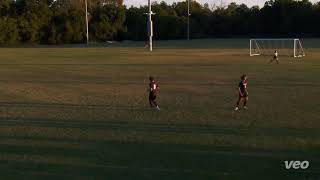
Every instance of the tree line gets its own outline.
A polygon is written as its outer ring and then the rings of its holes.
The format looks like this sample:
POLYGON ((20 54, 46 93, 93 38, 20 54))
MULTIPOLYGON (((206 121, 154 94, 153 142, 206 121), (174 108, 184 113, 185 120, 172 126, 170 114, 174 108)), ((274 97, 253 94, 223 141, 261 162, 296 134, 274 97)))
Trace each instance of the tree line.
MULTIPOLYGON (((294 1, 296 0, 268 0, 262 8, 255 6, 249 8, 244 4, 231 3, 225 7, 220 7, 207 4, 202 5, 192 0, 190 6, 191 11, 190 20, 190 38, 199 38, 236 37, 320 37, 320 23, 317 22, 320 18, 320 3, 313 4, 308 0, 294 1)), ((86 36, 85 5, 84 0, 0 0, 0 44, 38 43, 47 44, 82 43, 86 42, 86 36)), ((133 7, 127 7, 123 5, 123 0, 88 0, 88 12, 90 41, 95 42, 103 42, 111 40, 147 40, 147 17, 145 13, 149 10, 147 6, 133 7)), ((154 2, 152 5, 153 12, 157 13, 153 16, 154 32, 154 38, 163 40, 172 39, 182 39, 187 37, 187 2, 180 2, 171 4, 154 2)))

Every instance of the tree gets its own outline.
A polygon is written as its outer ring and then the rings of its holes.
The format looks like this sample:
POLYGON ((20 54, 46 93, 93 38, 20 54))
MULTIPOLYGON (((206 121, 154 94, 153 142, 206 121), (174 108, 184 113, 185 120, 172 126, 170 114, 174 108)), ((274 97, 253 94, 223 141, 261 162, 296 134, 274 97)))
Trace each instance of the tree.
POLYGON ((11 0, 0 0, 0 16, 4 16, 8 15, 8 14, 10 10, 10 6, 12 2, 13 4, 13 1, 11 0))
POLYGON ((0 17, 0 44, 13 44, 18 42, 19 38, 19 34, 17 26, 17 22, 15 19, 8 17, 0 17))
POLYGON ((135 8, 137 7, 130 7, 126 12, 126 18, 124 26, 127 28, 127 31, 124 36, 125 39, 134 40, 146 40, 147 36, 147 16, 144 14, 147 12, 147 8, 145 7, 135 8))
POLYGON ((16 10, 18 22, 19 33, 22 41, 26 42, 39 43, 42 38, 42 35, 45 34, 43 31, 49 23, 51 18, 51 11, 49 7, 48 2, 47 0, 17 0, 16 3, 16 10))
POLYGON ((81 43, 85 42, 86 33, 85 18, 84 20, 85 14, 83 11, 75 10, 77 9, 72 9, 66 14, 64 13, 57 15, 52 19, 50 27, 48 31, 48 42, 51 43, 58 43, 56 44, 65 43, 81 43))
POLYGON ((113 40, 116 39, 120 32, 126 30, 124 26, 125 18, 125 7, 123 6, 119 6, 115 4, 105 4, 107 5, 97 7, 94 11, 92 15, 92 18, 90 24, 90 28, 91 36, 94 40, 99 41, 113 40))

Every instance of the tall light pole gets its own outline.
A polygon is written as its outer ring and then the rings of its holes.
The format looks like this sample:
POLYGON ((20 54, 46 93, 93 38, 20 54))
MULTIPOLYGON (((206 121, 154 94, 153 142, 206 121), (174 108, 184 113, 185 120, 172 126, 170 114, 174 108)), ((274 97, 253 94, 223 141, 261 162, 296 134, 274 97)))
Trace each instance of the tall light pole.
POLYGON ((153 29, 152 16, 154 13, 152 12, 151 5, 151 0, 148 0, 148 4, 149 10, 147 14, 148 16, 148 28, 149 44, 149 51, 151 52, 153 49, 153 29))
POLYGON ((89 42, 89 34, 88 19, 88 7, 87 0, 85 0, 85 8, 86 22, 86 31, 87 45, 89 42))
POLYGON ((190 40, 190 14, 191 16, 190 11, 190 0, 187 0, 187 7, 188 5, 187 10, 188 11, 187 14, 188 12, 187 17, 188 15, 187 20, 187 40, 190 40))

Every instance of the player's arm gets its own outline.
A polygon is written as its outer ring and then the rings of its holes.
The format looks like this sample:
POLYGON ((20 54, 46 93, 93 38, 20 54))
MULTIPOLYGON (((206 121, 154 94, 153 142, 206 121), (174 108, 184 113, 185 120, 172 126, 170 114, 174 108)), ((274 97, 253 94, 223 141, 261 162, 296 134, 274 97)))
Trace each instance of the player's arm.
POLYGON ((149 83, 147 90, 147 92, 152 92, 152 88, 150 84, 149 83))
POLYGON ((242 91, 241 93, 241 88, 239 86, 238 88, 239 93, 242 97, 243 95, 242 91))

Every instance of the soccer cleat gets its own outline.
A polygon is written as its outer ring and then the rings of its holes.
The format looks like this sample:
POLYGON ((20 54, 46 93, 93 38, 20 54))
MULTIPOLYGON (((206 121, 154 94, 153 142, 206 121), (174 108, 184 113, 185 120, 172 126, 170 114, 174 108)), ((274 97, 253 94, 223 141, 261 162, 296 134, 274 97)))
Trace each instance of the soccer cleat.
POLYGON ((156 108, 159 112, 161 110, 159 106, 156 106, 156 108))
POLYGON ((233 110, 237 111, 239 108, 237 107, 233 110))
POLYGON ((242 107, 247 110, 249 108, 246 106, 242 107))

